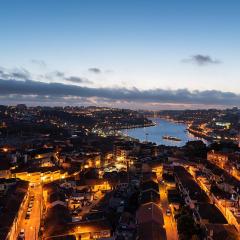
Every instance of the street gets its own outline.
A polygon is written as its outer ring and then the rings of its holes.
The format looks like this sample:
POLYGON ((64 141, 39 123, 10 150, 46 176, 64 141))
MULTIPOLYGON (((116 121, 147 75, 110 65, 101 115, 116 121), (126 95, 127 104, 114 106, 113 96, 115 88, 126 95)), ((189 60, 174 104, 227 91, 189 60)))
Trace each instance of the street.
POLYGON ((19 229, 24 229, 25 231, 25 239, 28 240, 34 240, 38 239, 38 235, 40 224, 41 213, 42 203, 42 189, 41 185, 39 185, 32 188, 30 188, 30 196, 34 196, 33 206, 30 214, 30 218, 29 219, 25 219, 26 214, 28 210, 28 203, 25 210, 24 208, 25 215, 24 213, 23 216, 21 223, 21 228, 19 229))
POLYGON ((160 184, 160 196, 162 209, 163 213, 164 221, 164 225, 166 230, 167 238, 169 240, 176 240, 178 239, 177 226, 177 225, 174 219, 173 213, 173 211, 169 217, 168 215, 167 217, 166 212, 168 208, 172 210, 170 206, 169 205, 166 191, 166 187, 165 184, 160 184))

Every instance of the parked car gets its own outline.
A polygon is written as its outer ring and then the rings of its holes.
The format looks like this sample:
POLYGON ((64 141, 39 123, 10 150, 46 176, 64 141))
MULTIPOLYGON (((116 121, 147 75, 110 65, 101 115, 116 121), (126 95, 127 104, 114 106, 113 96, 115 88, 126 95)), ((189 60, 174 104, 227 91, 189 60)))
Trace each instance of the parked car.
POLYGON ((166 215, 169 216, 171 216, 171 210, 168 208, 166 211, 166 215))
POLYGON ((25 239, 25 230, 23 229, 22 228, 19 234, 18 239, 25 239))

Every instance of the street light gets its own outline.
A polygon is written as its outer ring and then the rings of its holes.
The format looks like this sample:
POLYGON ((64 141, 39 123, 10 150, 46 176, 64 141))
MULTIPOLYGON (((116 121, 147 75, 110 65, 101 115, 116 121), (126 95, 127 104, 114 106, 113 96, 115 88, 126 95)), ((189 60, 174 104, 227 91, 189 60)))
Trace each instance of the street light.
POLYGON ((3 148, 3 152, 6 152, 4 153, 8 152, 8 148, 4 147, 6 148, 3 148))

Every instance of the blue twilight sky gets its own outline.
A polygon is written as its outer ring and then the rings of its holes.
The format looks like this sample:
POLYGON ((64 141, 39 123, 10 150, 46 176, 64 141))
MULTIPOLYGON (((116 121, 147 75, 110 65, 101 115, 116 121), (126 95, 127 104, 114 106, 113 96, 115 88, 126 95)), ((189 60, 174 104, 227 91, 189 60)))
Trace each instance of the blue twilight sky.
POLYGON ((235 105, 240 105, 240 0, 234 0, 126 0, 43 0, 39 1, 29 0, 0 0, 0 79, 5 82, 0 82, 0 102, 13 103, 21 101, 30 104, 49 104, 48 99, 52 96, 51 103, 60 104, 97 104, 132 107, 144 106, 172 108, 176 108, 235 105), (74 84, 79 90, 78 94, 70 91, 56 95, 57 88, 66 86, 71 88, 74 84), (47 93, 29 90, 29 85, 35 85, 31 88, 38 88, 39 83, 47 93), (12 89, 14 85, 22 85, 12 89))

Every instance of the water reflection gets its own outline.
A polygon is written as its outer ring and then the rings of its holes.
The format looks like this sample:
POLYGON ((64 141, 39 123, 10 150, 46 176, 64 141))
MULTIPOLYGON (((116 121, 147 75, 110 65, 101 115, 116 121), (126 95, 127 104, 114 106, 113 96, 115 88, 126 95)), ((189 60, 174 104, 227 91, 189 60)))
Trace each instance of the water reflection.
POLYGON ((193 140, 199 140, 199 138, 195 137, 186 130, 187 129, 187 125, 181 123, 177 123, 163 119, 157 118, 153 118, 155 119, 151 119, 156 123, 156 125, 151 127, 141 128, 123 130, 123 133, 131 137, 139 139, 141 141, 149 141, 157 143, 158 145, 162 144, 170 146, 180 146, 178 147, 185 145, 186 142, 193 140), (163 136, 170 136, 172 137, 181 139, 181 141, 175 141, 171 140, 163 139, 163 136))

